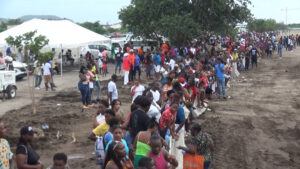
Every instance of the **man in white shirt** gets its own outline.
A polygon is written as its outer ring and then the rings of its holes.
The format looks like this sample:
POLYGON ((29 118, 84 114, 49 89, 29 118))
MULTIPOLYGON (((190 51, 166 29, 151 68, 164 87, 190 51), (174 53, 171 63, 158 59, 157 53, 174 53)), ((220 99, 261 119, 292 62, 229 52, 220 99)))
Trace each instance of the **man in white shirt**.
POLYGON ((35 82, 35 89, 39 90, 40 89, 40 85, 42 80, 42 73, 40 63, 39 65, 38 61, 37 59, 34 63, 34 68, 35 82))
POLYGON ((47 62, 42 65, 44 79, 46 90, 47 92, 49 87, 48 84, 49 83, 50 83, 51 89, 52 91, 56 90, 52 87, 54 87, 52 82, 51 73, 51 66, 49 62, 49 59, 47 62))
POLYGON ((172 57, 169 62, 170 67, 171 71, 173 71, 175 66, 175 62, 176 63, 174 59, 172 57))
POLYGON ((108 101, 110 105, 114 99, 115 100, 118 99, 118 93, 117 89, 116 84, 115 82, 117 81, 117 77, 114 73, 111 77, 111 80, 108 84, 108 101))
POLYGON ((153 100, 153 96, 151 91, 148 91, 146 94, 146 96, 149 100, 151 103, 151 105, 147 113, 147 114, 150 118, 155 117, 157 123, 159 123, 159 122, 161 115, 161 111, 160 113, 161 109, 160 106, 155 102, 153 100))
POLYGON ((160 100, 160 87, 158 86, 160 86, 158 82, 154 82, 152 88, 150 90, 152 93, 153 97, 153 101, 159 104, 160 100))
POLYGON ((131 92, 133 96, 132 101, 133 102, 137 96, 138 96, 142 95, 145 89, 145 87, 139 83, 140 82, 136 80, 134 86, 131 87, 131 92))

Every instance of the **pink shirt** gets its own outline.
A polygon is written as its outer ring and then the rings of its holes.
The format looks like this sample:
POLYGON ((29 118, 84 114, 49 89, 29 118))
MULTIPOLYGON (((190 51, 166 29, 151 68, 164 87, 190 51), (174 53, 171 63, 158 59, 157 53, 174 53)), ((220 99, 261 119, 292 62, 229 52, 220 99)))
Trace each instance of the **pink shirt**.
POLYGON ((0 64, 6 64, 5 59, 0 57, 0 64))
POLYGON ((168 169, 167 161, 166 161, 162 150, 158 156, 153 154, 151 151, 147 154, 154 160, 155 164, 155 168, 158 169, 168 169))

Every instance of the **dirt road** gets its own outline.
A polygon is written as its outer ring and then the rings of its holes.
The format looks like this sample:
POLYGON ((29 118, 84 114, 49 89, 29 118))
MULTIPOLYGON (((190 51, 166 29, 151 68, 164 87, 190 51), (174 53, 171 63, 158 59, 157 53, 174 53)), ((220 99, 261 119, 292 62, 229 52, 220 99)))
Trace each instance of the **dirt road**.
POLYGON ((300 70, 300 47, 293 52, 284 52, 284 57, 281 61, 277 55, 273 55, 272 59, 264 59, 260 61, 258 70, 251 70, 250 73, 242 73, 238 80, 233 81, 229 93, 232 99, 211 103, 214 110, 212 113, 207 113, 202 117, 203 129, 213 135, 216 146, 212 168, 218 169, 299 169, 300 167, 300 70))

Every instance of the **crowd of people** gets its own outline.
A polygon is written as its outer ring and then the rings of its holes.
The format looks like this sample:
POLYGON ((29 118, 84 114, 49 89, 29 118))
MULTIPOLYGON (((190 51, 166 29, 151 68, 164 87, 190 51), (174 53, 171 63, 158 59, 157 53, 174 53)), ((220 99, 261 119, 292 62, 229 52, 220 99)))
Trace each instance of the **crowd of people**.
MULTIPOLYGON (((95 152, 97 163, 104 169, 153 169, 182 168, 192 165, 201 168, 208 169, 213 161, 214 142, 210 134, 202 130, 201 125, 196 121, 198 108, 206 108, 211 101, 218 100, 228 100, 226 89, 230 86, 230 79, 239 76, 239 72, 243 71, 247 72, 258 67, 258 59, 266 56, 268 58, 273 56, 275 50, 282 59, 282 48, 292 51, 295 47, 300 45, 300 36, 292 35, 280 38, 278 32, 253 33, 253 32, 241 34, 236 40, 228 37, 212 36, 203 36, 193 43, 184 47, 178 48, 165 43, 158 47, 145 50, 141 47, 135 51, 132 46, 128 45, 115 54, 116 58, 115 72, 108 83, 107 90, 107 97, 101 96, 100 85, 100 75, 107 61, 103 60, 103 50, 99 59, 89 59, 86 67, 82 66, 79 72, 79 80, 78 85, 82 98, 83 109, 87 109, 92 105, 98 108, 93 120, 93 129, 89 134, 88 138, 95 142, 95 152), (116 82, 121 79, 116 75, 121 73, 121 66, 123 70, 123 86, 129 85, 131 96, 130 112, 125 112, 117 90, 121 87, 116 82), (148 84, 141 84, 143 77, 152 82, 148 84), (97 98, 93 99, 96 92, 97 98), (98 90, 93 91, 94 87, 98 90)), ((30 168, 41 169, 45 167, 39 160, 39 156, 32 147, 34 132, 31 126, 23 126, 20 131, 20 137, 16 152, 16 164, 19 169, 26 169, 30 168)), ((0 123, 0 134, 2 151, 0 164, 2 168, 7 169, 11 167, 13 154, 10 149, 8 142, 4 139, 6 131, 4 123, 0 123)), ((56 153, 53 158, 53 164, 47 168, 51 169, 71 169, 67 163, 67 156, 63 153, 56 153)), ((51 65, 48 60, 42 67, 45 83, 49 83, 53 90, 53 82, 51 76, 51 65)), ((37 69, 35 75, 41 75, 37 69)), ((36 79, 40 84, 40 78, 36 79)))
MULTIPOLYGON (((299 35, 292 35, 285 37, 279 37, 279 32, 273 31, 271 32, 257 33, 251 32, 242 34, 236 39, 230 39, 229 37, 207 36, 200 37, 196 42, 185 47, 177 48, 164 43, 159 47, 144 50, 143 46, 136 50, 128 44, 116 53, 117 59, 115 71, 108 84, 108 98, 99 102, 101 109, 95 117, 94 128, 89 137, 92 140, 96 141, 96 145, 104 143, 98 147, 98 162, 105 168, 130 168, 129 166, 139 167, 140 163, 154 164, 156 169, 171 167, 175 168, 183 163, 183 158, 178 158, 178 151, 170 150, 171 144, 185 153, 190 154, 197 154, 204 157, 203 162, 204 168, 209 168, 214 145, 211 136, 207 133, 202 131, 200 124, 195 122, 197 108, 207 107, 209 102, 213 100, 227 100, 226 88, 230 86, 230 79, 239 76, 239 72, 243 71, 247 72, 251 69, 258 69, 258 58, 271 57, 276 52, 282 59, 282 47, 292 50, 299 42, 299 35), (118 98, 117 73, 118 68, 120 73, 121 64, 123 68, 123 86, 129 85, 132 98, 131 110, 126 117, 121 107, 121 102, 118 98), (145 75, 147 80, 154 81, 147 86, 141 83, 141 74, 145 75), (184 132, 189 134, 191 138, 186 147, 182 146, 186 141, 184 132), (115 152, 120 152, 120 156, 115 152)), ((87 71, 80 71, 80 77, 83 76, 87 79, 91 74, 87 71)), ((83 102, 84 108, 89 108, 88 102, 83 102)), ((85 80, 86 86, 88 86, 88 80, 85 80)))

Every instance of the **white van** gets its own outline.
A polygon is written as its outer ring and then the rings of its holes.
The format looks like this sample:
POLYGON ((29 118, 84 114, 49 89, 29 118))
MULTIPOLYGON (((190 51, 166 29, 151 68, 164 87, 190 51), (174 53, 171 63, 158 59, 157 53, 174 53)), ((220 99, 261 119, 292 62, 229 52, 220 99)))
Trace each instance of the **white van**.
POLYGON ((90 52, 92 56, 96 59, 98 58, 98 55, 100 51, 98 50, 102 48, 103 49, 107 52, 108 59, 109 58, 111 58, 111 46, 106 44, 96 45, 89 44, 91 45, 87 45, 81 48, 81 52, 80 54, 85 57, 85 54, 86 56, 87 52, 90 52))

